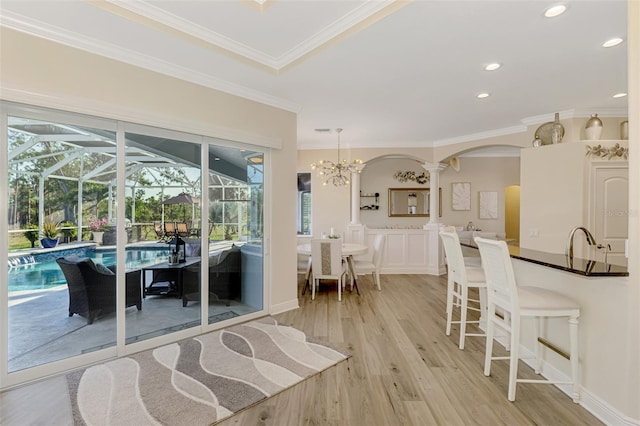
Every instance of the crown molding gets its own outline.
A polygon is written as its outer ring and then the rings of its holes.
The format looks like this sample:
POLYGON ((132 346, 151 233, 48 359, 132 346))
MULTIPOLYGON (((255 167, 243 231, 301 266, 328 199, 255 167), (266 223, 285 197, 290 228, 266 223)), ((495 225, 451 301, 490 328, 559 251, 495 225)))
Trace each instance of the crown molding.
MULTIPOLYGON (((579 109, 572 109, 559 112, 560 116, 560 119, 587 118, 591 117, 592 114, 596 113, 601 117, 628 117, 628 108, 598 108, 598 111, 579 109)), ((524 118, 520 121, 527 126, 537 125, 552 121, 555 119, 555 113, 551 113, 524 118)))
POLYGON ((526 132, 527 127, 523 125, 517 125, 509 127, 471 134, 435 141, 430 145, 433 147, 439 147, 480 140, 490 138, 526 132))
MULTIPOLYGON (((145 1, 138 1, 134 2, 119 0, 106 0, 108 3, 138 15, 143 19, 154 21, 179 32, 189 35, 207 43, 211 44, 263 65, 275 71, 280 68, 277 59, 261 51, 234 40, 175 15, 145 1)), ((111 9, 102 9, 113 14, 115 12, 111 9)), ((88 3, 95 6, 95 3, 88 3)))
POLYGON ((284 68, 289 65, 346 32, 358 25, 367 19, 375 15, 396 2, 396 0, 383 0, 385 1, 367 2, 358 7, 329 25, 319 32, 285 53, 281 57, 277 58, 278 69, 284 68))
MULTIPOLYGON (((138 15, 143 19, 151 20, 177 31, 186 34, 267 67, 275 72, 279 71, 342 34, 396 2, 396 0, 387 0, 364 3, 302 42, 279 56, 273 56, 234 40, 170 13, 145 1, 107 0, 110 4, 138 15)), ((111 8, 102 8, 108 12, 115 13, 111 8)))
POLYGON ((493 158, 497 157, 504 158, 515 158, 520 157, 520 154, 522 147, 512 146, 490 146, 485 148, 481 147, 475 148, 471 151, 457 155, 457 157, 464 158, 493 158))
MULTIPOLYGON (((433 148, 453 145, 461 143, 476 141, 489 138, 527 132, 527 127, 523 125, 517 125, 509 127, 483 132, 459 136, 458 137, 443 139, 435 141, 403 141, 381 142, 374 145, 370 141, 356 142, 352 141, 344 145, 344 149, 349 149, 404 148, 433 148)), ((304 146, 298 146, 298 150, 311 150, 334 149, 327 147, 326 143, 318 142, 311 144, 304 144, 304 146)))
POLYGON ((0 25, 18 31, 84 51, 169 76, 233 95, 298 114, 302 110, 299 104, 279 98, 202 73, 139 53, 132 50, 94 39, 4 10, 0 17, 0 25))

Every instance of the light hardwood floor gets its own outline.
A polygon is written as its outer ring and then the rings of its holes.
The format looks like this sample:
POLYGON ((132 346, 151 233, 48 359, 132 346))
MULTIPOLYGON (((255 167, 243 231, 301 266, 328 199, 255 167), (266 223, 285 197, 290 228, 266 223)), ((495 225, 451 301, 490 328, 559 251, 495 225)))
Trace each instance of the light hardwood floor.
MULTIPOLYGON (((516 402, 507 401, 507 385, 508 363, 504 361, 493 362, 491 378, 483 375, 484 337, 468 337, 463 352, 457 348, 458 330, 455 325, 451 336, 444 336, 446 277, 407 275, 382 275, 382 292, 377 292, 370 277, 360 279, 360 295, 347 292, 338 303, 335 287, 323 289, 313 302, 309 293, 300 297, 300 308, 274 317, 280 322, 301 329, 310 336, 320 339, 352 354, 348 360, 224 421, 220 425, 495 425, 601 425, 597 419, 552 385, 518 384, 516 402)), ((536 377, 531 369, 520 361, 519 377, 536 377)))

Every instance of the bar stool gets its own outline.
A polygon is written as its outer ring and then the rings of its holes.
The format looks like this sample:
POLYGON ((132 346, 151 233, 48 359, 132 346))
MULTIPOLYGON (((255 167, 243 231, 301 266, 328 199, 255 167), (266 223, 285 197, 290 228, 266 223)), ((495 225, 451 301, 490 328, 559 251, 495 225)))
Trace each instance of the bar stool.
POLYGON ((455 323, 460 324, 459 348, 464 350, 465 336, 486 336, 482 333, 466 333, 466 324, 471 323, 479 324, 481 320, 475 321, 467 321, 467 310, 479 311, 482 319, 484 317, 486 304, 485 277, 481 267, 466 266, 459 240, 458 235, 453 227, 444 227, 439 234, 443 242, 446 256, 448 271, 447 297, 446 312, 447 316, 446 331, 447 336, 451 334, 451 324, 455 323), (480 300, 469 299, 468 294, 469 287, 479 288, 480 300), (460 307, 460 321, 452 321, 454 304, 460 307), (469 306, 469 302, 474 302, 479 305, 469 306))
POLYGON ((516 383, 572 384, 572 400, 579 403, 579 383, 578 372, 579 368, 578 349, 578 318, 580 314, 580 307, 575 301, 557 292, 537 287, 517 287, 507 244, 503 241, 490 240, 477 237, 475 241, 480 251, 487 284, 488 302, 488 311, 484 375, 490 376, 491 360, 509 359, 508 401, 515 401, 516 383), (541 344, 539 338, 542 318, 567 317, 569 325, 570 349, 571 381, 555 381, 543 379, 517 379, 517 371, 519 355, 520 329, 520 321, 522 317, 535 317, 536 346, 535 350, 536 362, 535 371, 538 375, 541 368, 541 344), (497 326, 510 333, 510 357, 492 357, 492 350, 495 328, 497 326), (496 309, 502 309, 503 318, 496 316, 496 309))

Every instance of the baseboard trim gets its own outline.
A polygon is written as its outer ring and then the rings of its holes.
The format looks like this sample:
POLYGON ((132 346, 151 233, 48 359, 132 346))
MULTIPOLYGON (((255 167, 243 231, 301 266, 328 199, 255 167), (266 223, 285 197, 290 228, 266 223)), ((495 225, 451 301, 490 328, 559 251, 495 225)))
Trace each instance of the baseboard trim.
MULTIPOLYGON (((582 386, 580 392, 580 400, 579 404, 598 419, 607 425, 626 426, 640 426, 640 420, 631 418, 625 415, 605 401, 582 386)), ((571 378, 556 368, 545 362, 540 373, 544 377, 550 380, 563 381, 569 381, 571 378)), ((534 370, 535 367, 535 355, 531 350, 521 344, 519 349, 521 357, 521 360, 534 370)), ((553 384, 570 398, 571 387, 569 385, 553 384)), ((505 342, 505 337, 494 339, 504 346, 505 342)))
POLYGON ((269 313, 270 315, 274 315, 278 314, 299 308, 298 299, 296 298, 291 300, 273 305, 270 306, 269 313))

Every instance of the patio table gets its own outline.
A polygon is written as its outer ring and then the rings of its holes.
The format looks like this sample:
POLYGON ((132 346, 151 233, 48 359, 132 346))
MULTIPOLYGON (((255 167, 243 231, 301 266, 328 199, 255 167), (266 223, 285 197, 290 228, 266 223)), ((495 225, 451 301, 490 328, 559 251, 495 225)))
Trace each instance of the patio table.
POLYGON ((146 271, 163 271, 168 272, 175 277, 176 288, 175 289, 176 297, 182 299, 183 295, 183 269, 201 261, 201 257, 188 257, 185 262, 173 264, 168 262, 160 263, 143 267, 142 270, 142 275, 143 297, 150 295, 171 295, 174 291, 168 286, 159 286, 154 287, 154 284, 158 284, 153 282, 147 288, 146 281, 146 271))

